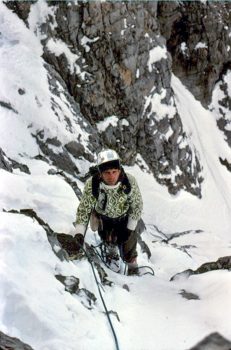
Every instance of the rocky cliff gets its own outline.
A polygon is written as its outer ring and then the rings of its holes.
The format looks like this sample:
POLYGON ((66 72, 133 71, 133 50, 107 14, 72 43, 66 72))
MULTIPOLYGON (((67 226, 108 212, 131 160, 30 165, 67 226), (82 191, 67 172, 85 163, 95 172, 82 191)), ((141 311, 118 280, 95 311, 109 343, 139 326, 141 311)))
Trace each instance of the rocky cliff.
POLYGON ((158 8, 158 15, 161 34, 166 38, 168 51, 170 52, 173 59, 172 69, 174 74, 176 74, 194 95, 206 108, 211 101, 212 95, 215 85, 221 78, 222 74, 226 73, 230 66, 230 61, 231 57, 230 52, 231 39, 230 34, 231 10, 231 6, 229 2, 197 2, 192 1, 188 2, 160 2, 158 8))
MULTIPOLYGON (((64 94, 68 105, 83 130, 90 135, 88 146, 84 145, 80 137, 63 145, 58 138, 47 138, 41 130, 34 135, 41 150, 41 154, 59 168, 75 176, 80 176, 81 172, 76 165, 75 159, 85 159, 90 162, 94 161, 94 154, 104 146, 116 149, 125 164, 133 164, 136 160, 141 166, 140 155, 145 161, 148 169, 160 183, 166 185, 171 193, 176 194, 181 188, 201 197, 202 168, 199 162, 197 152, 189 142, 176 106, 175 96, 171 83, 172 72, 177 75, 200 102, 207 108, 211 102, 215 84, 221 83, 225 92, 224 80, 230 67, 230 13, 231 3, 184 2, 106 2, 40 1, 22 2, 10 1, 5 4, 20 17, 27 27, 34 31, 42 43, 44 64, 46 68, 51 90, 53 96, 52 107, 58 117, 60 109, 58 101, 64 94), (54 152, 54 147, 59 148, 59 152, 54 152)), ((223 130, 230 145, 230 131, 226 130, 229 123, 230 99, 227 92, 221 103, 227 113, 220 111, 218 126, 223 130)), ((73 122, 62 109, 67 125, 71 129, 73 122)))

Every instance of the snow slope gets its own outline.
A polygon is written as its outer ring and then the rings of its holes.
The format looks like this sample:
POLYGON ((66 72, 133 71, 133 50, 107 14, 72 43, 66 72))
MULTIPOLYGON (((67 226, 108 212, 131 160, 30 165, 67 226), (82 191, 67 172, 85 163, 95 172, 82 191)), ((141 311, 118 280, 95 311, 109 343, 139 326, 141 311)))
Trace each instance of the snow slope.
MULTIPOLYGON (((0 105, 1 130, 0 135, 0 146, 8 156, 27 164, 31 172, 30 176, 15 170, 13 174, 0 169, 0 330, 29 344, 36 350, 64 350, 115 349, 112 333, 107 320, 90 265, 86 260, 71 262, 59 260, 51 249, 44 229, 35 221, 23 215, 4 212, 3 210, 31 208, 57 232, 69 232, 73 227, 78 200, 70 186, 58 175, 47 175, 52 166, 32 158, 38 154, 38 147, 30 132, 45 126, 48 133, 58 136, 62 141, 73 138, 62 126, 62 120, 58 123, 49 105, 50 93, 41 55, 40 44, 36 36, 25 27, 4 5, 0 3, 0 21, 1 69, 0 100, 11 104, 13 110, 0 105), (89 289, 98 299, 91 309, 87 308, 83 299, 79 296, 66 292, 64 286, 55 278, 56 274, 80 277, 80 287, 89 289), (18 93, 18 88, 24 88, 26 92, 23 96, 18 93), (38 101, 43 102, 41 107, 38 101)), ((202 263, 215 260, 221 256, 230 255, 231 241, 231 219, 230 215, 231 197, 231 175, 219 161, 219 156, 230 160, 230 152, 223 135, 217 128, 213 115, 202 107, 185 88, 177 78, 173 77, 172 84, 176 97, 178 109, 188 138, 198 154, 203 167, 202 200, 182 191, 176 196, 170 195, 165 187, 160 186, 150 174, 141 171, 138 166, 125 168, 136 177, 142 191, 144 202, 143 218, 147 228, 141 237, 149 245, 152 255, 149 261, 139 248, 138 264, 154 267, 155 276, 129 277, 106 270, 113 286, 105 286, 102 292, 108 309, 117 312, 120 321, 111 313, 111 318, 121 350, 186 350, 215 330, 231 340, 231 314, 231 275, 229 271, 215 271, 170 282, 173 275, 186 269, 199 267, 202 263), (183 290, 196 294, 200 299, 187 300, 179 293, 183 290), (174 233, 185 233, 167 243, 163 239, 174 233), (130 291, 124 288, 125 283, 130 291)), ((88 229, 86 241, 97 244, 98 238, 88 229)), ((82 134, 83 139, 87 139, 87 135, 82 134)))

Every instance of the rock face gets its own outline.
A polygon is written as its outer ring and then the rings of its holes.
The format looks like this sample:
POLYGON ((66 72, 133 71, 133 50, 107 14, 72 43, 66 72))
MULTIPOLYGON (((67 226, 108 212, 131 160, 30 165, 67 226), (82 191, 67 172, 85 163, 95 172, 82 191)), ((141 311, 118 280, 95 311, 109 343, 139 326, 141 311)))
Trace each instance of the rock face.
POLYGON ((53 7, 54 20, 58 23, 58 27, 52 29, 48 22, 42 27, 47 38, 43 40, 44 50, 44 59, 58 71, 67 85, 70 93, 79 104, 81 112, 92 124, 98 126, 99 122, 106 119, 107 125, 101 132, 101 140, 103 144, 118 151, 124 163, 133 164, 137 153, 140 153, 159 182, 168 186, 170 193, 176 193, 181 187, 200 196, 200 164, 187 143, 180 118, 174 104, 174 97, 171 87, 171 58, 166 49, 165 40, 160 34, 158 27, 157 12, 157 3, 109 3, 89 2, 75 5, 64 3, 53 7), (65 42, 74 54, 78 57, 76 68, 69 69, 64 55, 56 56, 50 49, 50 41, 65 42), (194 165, 189 166, 195 158, 194 165))
POLYGON ((210 262, 202 264, 198 269, 194 270, 192 270, 190 269, 177 274, 171 278, 171 281, 179 279, 180 277, 187 278, 192 275, 195 275, 204 273, 215 270, 230 270, 231 268, 231 256, 220 257, 217 261, 213 262, 210 262))
POLYGON ((230 350, 231 348, 231 342, 218 333, 213 333, 209 335, 204 339, 192 348, 189 349, 191 350, 230 350))
POLYGON ((227 142, 231 147, 230 118, 230 112, 231 106, 229 93, 231 66, 231 38, 230 34, 231 12, 231 2, 199 2, 195 1, 183 2, 158 2, 158 17, 161 34, 167 39, 167 47, 172 57, 172 70, 174 74, 180 78, 183 83, 206 108, 210 106, 211 111, 215 109, 216 114, 220 115, 217 121, 217 125, 224 133, 227 142), (214 89, 217 83, 218 87, 214 97, 214 89))
MULTIPOLYGON (((229 147, 231 147, 231 135, 230 124, 231 120, 230 116, 231 104, 231 100, 229 92, 231 85, 231 63, 227 64, 226 69, 222 75, 221 75, 219 80, 213 93, 213 98, 212 102, 209 107, 212 112, 215 112, 217 119, 217 124, 219 128, 224 134, 229 147)), ((230 164, 226 167, 229 168, 230 164)))
POLYGON ((15 338, 8 336, 2 332, 0 330, 0 349, 3 350, 33 350, 30 346, 22 342, 17 338, 15 338))
MULTIPOLYGON (((57 101, 64 94, 67 102, 82 130, 92 135, 87 148, 83 147, 81 139, 64 145, 50 144, 52 140, 45 139, 41 133, 35 136, 43 155, 49 159, 54 165, 68 173, 78 177, 81 171, 76 164, 75 159, 85 159, 91 162, 95 159, 92 154, 100 150, 103 146, 112 148, 118 151, 124 163, 130 165, 137 161, 137 155, 141 155, 158 182, 167 186, 170 192, 174 194, 183 189, 201 197, 201 169, 196 152, 189 144, 176 106, 174 93, 171 87, 172 70, 204 105, 208 104, 216 81, 228 66, 230 58, 227 47, 230 40, 228 26, 230 21, 229 14, 230 5, 225 3, 179 2, 75 2, 70 1, 62 2, 50 1, 46 3, 46 15, 39 17, 33 30, 39 33, 43 47, 43 55, 50 85, 50 89, 54 95, 53 108, 59 116, 57 101), (215 24, 216 30, 211 30, 215 24)), ((40 2, 13 2, 6 4, 31 28, 30 13, 41 13, 40 2)), ((66 118, 66 127, 71 128, 71 121, 66 118)))
POLYGON ((230 2, 203 2, 191 1, 189 2, 159 2, 158 7, 158 16, 161 33, 167 40, 167 47, 172 56, 173 61, 172 70, 182 81, 194 95, 203 105, 207 106, 211 100, 212 94, 215 84, 226 71, 230 69, 231 57, 230 51, 231 39, 230 34, 231 10, 231 6, 230 2))
POLYGON ((4 151, 0 148, 0 169, 3 169, 10 172, 13 172, 13 169, 18 169, 23 172, 29 174, 30 174, 29 168, 24 164, 21 164, 16 161, 11 159, 7 157, 4 151))

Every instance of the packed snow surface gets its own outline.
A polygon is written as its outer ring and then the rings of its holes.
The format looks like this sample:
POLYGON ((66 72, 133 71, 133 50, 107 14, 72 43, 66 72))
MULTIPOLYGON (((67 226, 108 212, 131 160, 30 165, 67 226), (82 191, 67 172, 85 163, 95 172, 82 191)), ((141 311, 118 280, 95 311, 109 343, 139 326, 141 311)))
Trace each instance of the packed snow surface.
MULTIPOLYGON (((0 88, 0 100, 10 104, 12 108, 6 108, 0 104, 1 115, 0 146, 8 156, 29 166, 31 175, 18 171, 10 173, 0 169, 0 330, 29 344, 36 350, 104 350, 115 349, 114 339, 104 310, 89 262, 85 259, 81 261, 61 261, 52 250, 44 230, 37 221, 20 214, 7 212, 11 209, 18 210, 28 208, 33 209, 56 232, 69 233, 73 228, 78 200, 70 186, 59 175, 47 175, 52 166, 32 158, 39 152, 35 139, 31 136, 31 129, 36 130, 45 125, 48 134, 52 132, 65 142, 70 136, 53 114, 49 103, 50 93, 41 55, 42 51, 37 37, 12 13, 0 4, 1 83, 0 88), (97 301, 89 308, 81 297, 67 292, 64 286, 54 277, 58 274, 79 277, 81 288, 85 288, 95 294, 97 301), (25 94, 18 94, 18 88, 24 88, 25 94)), ((222 133, 218 130, 214 116, 197 102, 177 78, 173 77, 172 84, 183 126, 191 146, 195 148, 203 167, 202 200, 183 191, 174 196, 170 195, 165 187, 159 185, 149 173, 141 170, 138 166, 126 167, 126 171, 136 176, 144 201, 143 219, 146 225, 142 238, 148 245, 152 254, 150 258, 138 248, 138 265, 150 265, 155 271, 155 276, 150 275, 129 277, 122 274, 116 274, 105 267, 109 280, 113 282, 112 287, 104 286, 102 293, 108 309, 117 312, 119 319, 112 312, 110 316, 118 339, 119 350, 186 350, 210 333, 216 331, 231 340, 231 274, 228 270, 210 272, 169 282, 172 276, 187 269, 196 269, 203 263, 216 260, 220 257, 230 255, 231 235, 231 174, 219 161, 219 157, 230 159, 230 151, 222 133), (183 290, 196 295, 196 299, 186 300, 181 294, 183 290), (167 243, 165 239, 173 234, 178 236, 167 243)), ((93 245, 99 243, 98 236, 88 229, 85 240, 93 245)), ((82 189, 83 184, 77 182, 82 189)))

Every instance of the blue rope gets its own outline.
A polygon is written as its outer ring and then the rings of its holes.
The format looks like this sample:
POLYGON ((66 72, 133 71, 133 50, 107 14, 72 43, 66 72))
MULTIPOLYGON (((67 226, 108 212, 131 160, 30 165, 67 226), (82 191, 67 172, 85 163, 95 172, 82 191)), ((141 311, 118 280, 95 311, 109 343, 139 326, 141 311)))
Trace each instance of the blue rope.
POLYGON ((111 328, 115 343, 116 349, 116 350, 120 350, 116 333, 113 326, 112 322, 110 318, 110 315, 108 310, 104 299, 100 288, 101 286, 101 285, 98 280, 96 275, 94 267, 90 257, 86 250, 82 247, 81 248, 86 255, 89 262, 91 266, 93 273, 97 286, 102 303, 104 307, 107 318, 111 328))

